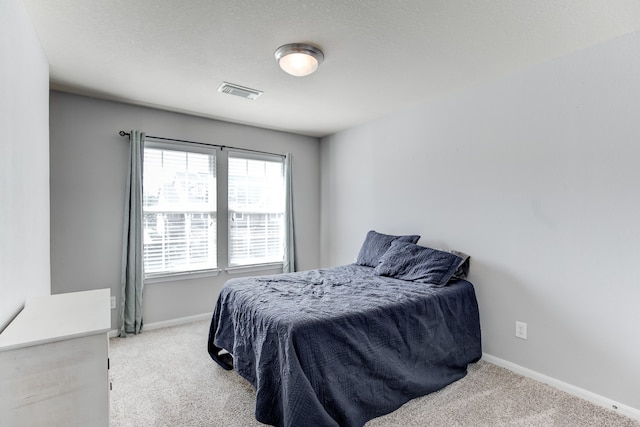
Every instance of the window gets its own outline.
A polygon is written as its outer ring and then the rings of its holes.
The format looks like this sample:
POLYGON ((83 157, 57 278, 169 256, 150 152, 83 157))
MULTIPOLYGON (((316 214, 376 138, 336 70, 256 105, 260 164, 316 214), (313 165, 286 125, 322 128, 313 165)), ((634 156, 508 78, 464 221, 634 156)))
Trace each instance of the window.
POLYGON ((285 191, 283 169, 283 161, 281 157, 254 156, 230 151, 228 159, 228 213, 229 217, 228 238, 229 266, 240 266, 280 262, 284 260, 284 229, 285 191))
POLYGON ((214 149, 202 149, 146 142, 144 151, 143 180, 143 222, 144 232, 143 251, 145 275, 150 276, 201 270, 209 270, 217 267, 216 233, 217 226, 216 199, 216 158, 214 149))
MULTIPOLYGON (((189 145, 146 141, 144 150, 143 181, 143 252, 145 277, 151 278, 184 273, 209 272, 218 269, 217 237, 221 236, 221 242, 228 244, 228 267, 239 267, 281 263, 284 257, 285 209, 284 162, 281 156, 257 155, 223 150, 217 157, 216 149, 189 145), (217 185, 227 189, 227 212, 222 212, 228 219, 228 226, 218 231, 217 210, 217 185), (216 161, 228 163, 226 176, 217 177, 216 161)), ((223 200, 220 204, 223 210, 226 206, 223 200)))

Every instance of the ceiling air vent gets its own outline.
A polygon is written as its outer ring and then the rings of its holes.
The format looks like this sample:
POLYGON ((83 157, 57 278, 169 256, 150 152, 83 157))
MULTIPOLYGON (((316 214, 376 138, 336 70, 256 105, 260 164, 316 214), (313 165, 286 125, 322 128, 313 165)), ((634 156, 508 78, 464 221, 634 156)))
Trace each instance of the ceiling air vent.
POLYGON ((263 92, 258 90, 253 89, 226 82, 224 82, 218 87, 218 91, 224 93, 238 96, 244 98, 248 99, 253 100, 257 99, 263 92))

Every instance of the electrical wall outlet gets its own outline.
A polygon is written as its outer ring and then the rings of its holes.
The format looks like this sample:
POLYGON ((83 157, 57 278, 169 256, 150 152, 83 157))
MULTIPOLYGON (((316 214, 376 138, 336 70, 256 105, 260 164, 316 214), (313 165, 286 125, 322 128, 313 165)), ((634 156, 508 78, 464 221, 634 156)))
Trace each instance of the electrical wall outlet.
POLYGON ((515 336, 522 339, 527 339, 527 323, 516 321, 515 324, 515 336))
POLYGON ((110 301, 111 305, 111 309, 116 309, 116 296, 111 296, 111 300, 110 301))

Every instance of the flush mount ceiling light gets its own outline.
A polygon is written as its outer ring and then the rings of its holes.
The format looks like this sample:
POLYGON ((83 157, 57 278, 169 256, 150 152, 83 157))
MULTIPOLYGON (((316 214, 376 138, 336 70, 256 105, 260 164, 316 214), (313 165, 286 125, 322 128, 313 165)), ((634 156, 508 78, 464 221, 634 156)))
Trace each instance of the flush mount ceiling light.
POLYGON ((297 43, 280 46, 275 52, 275 58, 281 68, 290 75, 297 76, 306 76, 313 73, 324 59, 324 53, 318 48, 309 44, 297 43))

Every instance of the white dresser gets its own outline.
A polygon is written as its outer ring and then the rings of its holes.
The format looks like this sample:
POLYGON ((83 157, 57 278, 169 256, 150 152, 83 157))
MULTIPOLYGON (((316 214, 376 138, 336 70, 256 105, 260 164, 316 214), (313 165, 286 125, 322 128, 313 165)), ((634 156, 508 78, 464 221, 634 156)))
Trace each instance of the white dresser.
POLYGON ((93 291, 78 292, 39 297, 27 301, 25 307, 0 335, 0 422, 1 426, 109 426, 110 390, 108 371, 108 333, 110 329, 110 289, 102 289, 93 291))

